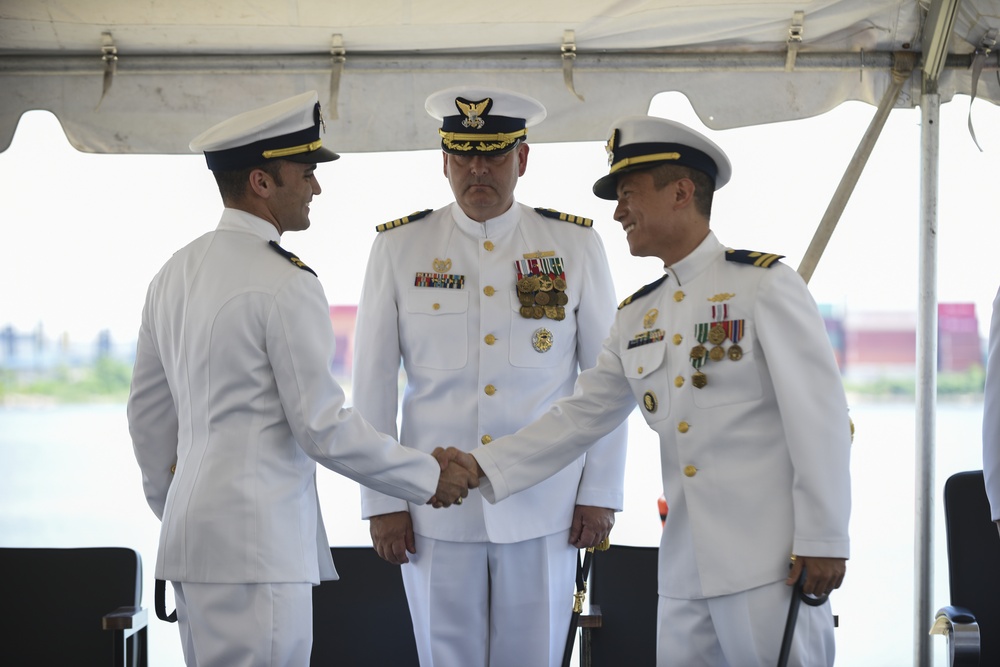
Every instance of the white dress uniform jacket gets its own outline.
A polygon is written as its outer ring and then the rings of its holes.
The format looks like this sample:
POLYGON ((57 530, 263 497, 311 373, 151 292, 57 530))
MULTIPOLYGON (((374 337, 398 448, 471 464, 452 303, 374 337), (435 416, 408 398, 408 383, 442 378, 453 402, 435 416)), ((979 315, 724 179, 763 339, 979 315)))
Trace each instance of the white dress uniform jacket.
POLYGON ((329 372, 335 345, 326 297, 317 278, 268 246, 280 236, 272 224, 239 210, 225 209, 219 227, 177 252, 151 281, 143 312, 128 411, 129 425, 148 503, 162 523, 155 577, 178 582, 229 583, 314 583, 336 577, 315 488, 315 461, 359 482, 419 504, 435 493, 440 468, 434 459, 404 448, 373 429, 356 411, 344 409, 344 394, 329 372))
MULTIPOLYGON (((403 399, 400 443, 421 451, 452 445, 466 450, 514 431, 540 416, 555 399, 571 394, 578 369, 592 367, 613 320, 616 302, 603 244, 591 228, 553 219, 515 202, 507 212, 482 224, 468 217, 456 203, 378 235, 372 247, 360 303, 356 332, 353 403, 383 434, 396 434, 400 357, 405 368, 407 383, 403 399), (567 302, 564 319, 525 319, 519 312, 516 263, 539 251, 564 260, 567 302), (430 273, 443 274, 451 287, 421 286, 417 276, 430 273), (534 336, 543 330, 551 334, 551 348, 542 352, 533 345, 534 336)), ((545 482, 493 507, 472 489, 463 504, 442 512, 362 488, 363 518, 409 509, 416 534, 449 541, 511 543, 549 535, 569 528, 576 503, 621 510, 625 454, 625 426, 599 440, 585 457, 582 450, 564 462, 566 468, 545 482)))
POLYGON ((987 493, 991 508, 992 521, 1000 521, 1000 290, 993 301, 992 315, 988 345, 988 356, 984 395, 983 440, 983 466, 987 493))
MULTIPOLYGON (((663 485, 670 510, 660 546, 659 595, 687 599, 727 595, 787 578, 790 554, 847 558, 848 548, 850 427, 845 395, 821 317, 803 281, 793 270, 779 263, 763 268, 725 260, 726 250, 711 233, 693 253, 667 269, 664 278, 634 295, 620 311, 595 368, 581 374, 574 396, 557 402, 537 423, 474 453, 488 479, 481 481, 480 491, 491 503, 530 486, 587 449, 587 443, 614 428, 638 404, 647 423, 660 435, 663 485), (691 353, 710 324, 727 321, 743 353, 740 359, 707 360, 700 369, 693 367, 691 353), (699 390, 691 378, 700 370, 708 382, 699 390)), ((730 337, 722 345, 727 349, 735 343, 730 337)))

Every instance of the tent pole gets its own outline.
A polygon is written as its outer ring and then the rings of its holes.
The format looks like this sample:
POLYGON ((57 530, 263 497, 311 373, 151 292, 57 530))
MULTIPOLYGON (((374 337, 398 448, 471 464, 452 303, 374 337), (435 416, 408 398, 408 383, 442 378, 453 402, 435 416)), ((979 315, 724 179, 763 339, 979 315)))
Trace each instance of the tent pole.
POLYGON ((916 60, 915 54, 901 53, 893 66, 891 85, 885 91, 878 107, 843 176, 830 202, 798 267, 798 272, 805 282, 809 282, 828 243, 850 199, 891 111, 897 100, 905 83, 912 73, 916 60))
POLYGON ((916 404, 915 533, 914 604, 915 664, 919 667, 931 667, 931 641, 929 630, 932 618, 934 520, 935 450, 935 408, 937 377, 937 229, 938 223, 940 94, 923 93, 921 97, 921 154, 920 201, 921 205, 918 298, 916 404))

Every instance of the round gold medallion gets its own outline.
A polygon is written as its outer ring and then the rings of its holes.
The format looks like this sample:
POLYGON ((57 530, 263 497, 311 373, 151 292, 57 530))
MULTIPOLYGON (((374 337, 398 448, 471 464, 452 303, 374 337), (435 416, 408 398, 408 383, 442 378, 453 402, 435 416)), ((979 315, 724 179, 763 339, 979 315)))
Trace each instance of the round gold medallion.
POLYGON ((710 358, 714 361, 719 361, 725 358, 725 351, 721 346, 717 345, 710 350, 709 354, 710 358))
POLYGON ((741 359, 743 355, 742 349, 738 344, 734 344, 728 348, 728 356, 730 360, 737 361, 741 359))
POLYGON ((518 297, 520 302, 522 306, 530 306, 534 305, 534 298, 533 294, 529 293, 519 293, 518 297))
POLYGON ((560 277, 558 277, 553 280, 553 286, 556 290, 561 291, 565 291, 567 284, 565 280, 560 277))
POLYGON ((538 281, 538 289, 544 291, 551 291, 553 287, 553 283, 551 278, 546 274, 541 274, 537 277, 538 281))
POLYGON ((535 296, 535 302, 539 305, 545 306, 549 304, 551 297, 549 292, 545 291, 539 291, 535 296))
POLYGON ((520 313, 523 318, 534 318, 534 308, 530 305, 525 305, 520 308, 520 313))
POLYGON ((536 305, 532 307, 532 317, 535 319, 540 319, 544 317, 545 312, 543 306, 536 305))
POLYGON ((516 284, 519 293, 528 293, 532 292, 532 285, 531 281, 529 277, 525 277, 518 280, 516 284))
POLYGON ((649 413, 655 413, 657 409, 658 405, 658 400, 654 392, 650 391, 646 391, 643 397, 644 408, 645 407, 649 413))
POLYGON ((558 292, 556 295, 556 304, 560 306, 564 306, 568 304, 568 296, 562 292, 558 292))
POLYGON ((725 341, 727 335, 724 328, 720 326, 715 326, 708 332, 708 340, 714 345, 718 345, 725 341))

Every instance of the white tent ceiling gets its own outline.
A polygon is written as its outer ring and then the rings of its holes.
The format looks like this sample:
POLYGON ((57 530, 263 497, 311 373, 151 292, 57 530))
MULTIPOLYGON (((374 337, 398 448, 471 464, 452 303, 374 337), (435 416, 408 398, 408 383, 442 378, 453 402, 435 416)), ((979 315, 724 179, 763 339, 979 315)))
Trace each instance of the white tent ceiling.
MULTIPOLYGON (((83 151, 120 153, 187 153, 189 139, 202 129, 253 104, 269 102, 306 89, 316 89, 325 100, 335 149, 347 152, 429 148, 435 145, 434 123, 423 110, 423 99, 436 89, 472 80, 512 88, 539 97, 549 110, 548 120, 532 131, 532 141, 603 140, 611 121, 620 114, 645 112, 652 97, 662 91, 684 91, 707 127, 718 129, 811 116, 827 111, 846 99, 879 103, 900 54, 915 54, 916 61, 937 42, 930 0, 833 0, 760 2, 755 0, 512 0, 493 5, 465 0, 310 0, 206 2, 195 0, 0 0, 0 151, 8 147, 20 115, 30 109, 49 109, 59 118, 72 144, 83 151)), ((1000 0, 962 0, 954 16, 935 25, 952 26, 947 63, 936 85, 942 100, 975 91, 979 98, 1000 102, 997 53, 990 51, 1000 28, 1000 0), (983 67, 981 77, 975 77, 974 61, 983 67)), ((916 106, 922 89, 919 70, 907 79, 895 106, 916 106)))

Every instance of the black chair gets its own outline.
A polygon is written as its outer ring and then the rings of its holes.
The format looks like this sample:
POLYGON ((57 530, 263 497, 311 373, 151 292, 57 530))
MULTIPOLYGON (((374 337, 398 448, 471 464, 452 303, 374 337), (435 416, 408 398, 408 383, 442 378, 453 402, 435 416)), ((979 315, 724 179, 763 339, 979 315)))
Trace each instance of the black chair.
POLYGON ((955 473, 946 482, 944 489, 944 505, 950 593, 950 604, 937 612, 932 634, 944 634, 948 640, 950 664, 956 666, 1000 665, 1000 536, 991 518, 982 470, 955 473))
POLYGON ((341 580, 327 581, 313 588, 314 636, 311 665, 321 666, 336 665, 347 667, 419 667, 410 614, 399 566, 387 563, 370 547, 333 547, 331 551, 341 580))
POLYGON ((0 665, 106 665, 147 667, 147 611, 141 608, 142 571, 140 554, 133 549, 116 547, 95 548, 0 548, 0 600, 4 606, 3 620, 0 624, 0 665))
POLYGON ((617 666, 624 665, 635 667, 654 666, 656 661, 657 575, 658 548, 613 545, 606 551, 597 551, 593 554, 588 591, 590 609, 581 614, 579 623, 581 631, 580 662, 583 667, 617 666))

